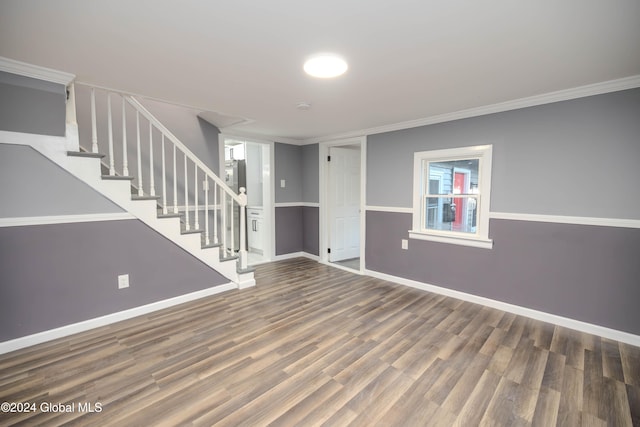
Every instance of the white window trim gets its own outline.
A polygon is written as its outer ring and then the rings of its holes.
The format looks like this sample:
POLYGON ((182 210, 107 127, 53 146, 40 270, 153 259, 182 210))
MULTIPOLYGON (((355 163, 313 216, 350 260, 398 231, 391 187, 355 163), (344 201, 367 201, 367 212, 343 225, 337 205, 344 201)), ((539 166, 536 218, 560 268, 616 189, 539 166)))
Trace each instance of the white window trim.
POLYGON ((493 248, 493 240, 488 237, 491 193, 492 145, 477 146, 417 152, 414 153, 413 212, 412 230, 409 230, 409 237, 413 239, 426 240, 489 249, 493 248), (472 235, 468 233, 460 233, 451 231, 429 230, 424 230, 421 225, 422 211, 423 182, 424 178, 423 161, 449 161, 459 159, 466 159, 471 157, 481 159, 479 171, 479 189, 480 197, 478 201, 478 217, 476 233, 472 235))

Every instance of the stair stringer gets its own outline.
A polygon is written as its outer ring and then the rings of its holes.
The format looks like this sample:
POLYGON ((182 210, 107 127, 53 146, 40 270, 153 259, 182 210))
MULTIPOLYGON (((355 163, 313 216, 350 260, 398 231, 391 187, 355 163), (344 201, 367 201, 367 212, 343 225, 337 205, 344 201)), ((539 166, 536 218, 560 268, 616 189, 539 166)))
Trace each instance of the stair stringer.
POLYGON ((236 284, 239 289, 255 286, 255 279, 252 271, 238 273, 235 259, 231 260, 220 260, 219 247, 212 247, 204 249, 201 246, 201 233, 182 234, 179 218, 157 218, 157 200, 133 200, 131 195, 130 181, 112 180, 101 179, 101 167, 99 158, 67 156, 63 161, 57 162, 60 166, 150 227, 236 284))

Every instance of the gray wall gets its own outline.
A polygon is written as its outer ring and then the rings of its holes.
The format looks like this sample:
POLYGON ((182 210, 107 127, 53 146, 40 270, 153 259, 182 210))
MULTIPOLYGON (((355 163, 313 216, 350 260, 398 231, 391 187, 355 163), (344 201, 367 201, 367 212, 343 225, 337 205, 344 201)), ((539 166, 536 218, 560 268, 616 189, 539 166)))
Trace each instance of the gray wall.
POLYGON ((278 207, 275 211, 275 235, 276 240, 275 249, 275 255, 281 255, 290 253, 303 251, 304 246, 303 211, 303 207, 299 206, 294 206, 290 207, 278 207))
POLYGON ((367 144, 367 205, 412 207, 412 195, 413 152, 419 151, 487 144, 494 144, 491 211, 502 212, 615 218, 640 219, 640 198, 628 196, 638 193, 637 184, 640 180, 640 169, 637 165, 640 153, 640 88, 461 120, 394 132, 369 136, 367 144))
POLYGON ((0 71, 0 130, 27 133, 57 136, 65 136, 66 108, 66 88, 62 85, 39 80, 0 71))
MULTIPOLYGON (((217 173, 219 169, 218 137, 219 131, 215 126, 198 117, 199 111, 185 107, 137 97, 138 101, 148 110, 207 166, 217 173)), ((80 145, 86 148, 91 148, 91 117, 90 88, 83 85, 76 85, 76 100, 77 118, 79 129, 80 145)), ((106 92, 96 89, 96 102, 98 142, 101 153, 108 154, 107 104, 106 92)), ((122 100, 121 96, 111 95, 112 109, 114 149, 116 164, 119 169, 122 162, 122 100)), ((136 118, 134 109, 127 105, 127 132, 129 167, 135 171, 136 130, 135 123, 136 118)), ((147 120, 141 117, 141 146, 144 153, 143 166, 149 165, 147 155, 149 138, 147 120)), ((160 136, 154 133, 155 142, 154 149, 155 166, 161 166, 160 157, 160 136)), ((170 156, 169 143, 167 141, 167 161, 169 167, 170 156)), ((166 171, 171 173, 171 167, 166 171)))
POLYGON ((400 239, 407 238, 411 223, 411 214, 368 211, 366 227, 366 265, 368 269, 464 292, 635 334, 640 335, 640 311, 637 306, 640 296, 638 255, 640 251, 640 230, 620 228, 503 220, 490 220, 490 236, 494 241, 494 248, 489 250, 411 239, 408 250, 401 250, 400 239))
POLYGON ((302 201, 308 203, 319 203, 319 143, 301 146, 302 154, 302 182, 303 186, 302 191, 302 201))
MULTIPOLYGON (((276 203, 319 203, 319 164, 318 160, 319 144, 300 146, 279 143, 275 143, 275 173, 276 203), (280 188, 280 179, 286 179, 286 188, 280 188)), ((276 255, 302 251, 315 255, 319 254, 319 209, 315 207, 276 207, 276 255)))
POLYGON ((219 165, 218 136, 219 132, 218 128, 206 121, 198 117, 199 111, 188 108, 162 102, 145 99, 140 99, 140 102, 169 130, 182 142, 204 163, 217 174, 219 174, 219 165))
POLYGON ((224 277, 137 220, 113 221, 0 228, 0 270, 2 274, 0 285, 0 341, 4 341, 178 296, 228 282, 224 277), (117 290, 117 275, 130 274, 130 288, 117 290))
MULTIPOLYGON (((367 145, 367 205, 411 207, 413 152, 483 144, 494 144, 491 210, 516 213, 640 219, 640 198, 636 197, 640 173, 637 164, 640 156, 640 88, 435 125, 370 136, 367 145)), ((408 250, 401 250, 401 239, 408 239, 412 214, 368 211, 366 217, 366 268, 372 270, 427 283, 640 335, 640 312, 634 303, 640 299, 640 262, 640 233, 638 229, 500 220, 491 220, 489 233, 494 242, 492 250, 410 239, 408 250)))
POLYGON ((274 163, 275 171, 274 175, 275 183, 275 203, 281 203, 301 202, 303 200, 302 165, 302 151, 300 146, 280 143, 275 143, 274 150, 274 163), (285 188, 281 188, 281 180, 285 180, 285 188))
POLYGON ((0 217, 24 217, 124 212, 121 208, 58 166, 30 147, 0 143, 0 192, 2 199, 0 206, 0 217))
POLYGON ((310 207, 304 206, 302 209, 302 227, 303 251, 313 255, 319 256, 319 208, 315 207, 310 207))

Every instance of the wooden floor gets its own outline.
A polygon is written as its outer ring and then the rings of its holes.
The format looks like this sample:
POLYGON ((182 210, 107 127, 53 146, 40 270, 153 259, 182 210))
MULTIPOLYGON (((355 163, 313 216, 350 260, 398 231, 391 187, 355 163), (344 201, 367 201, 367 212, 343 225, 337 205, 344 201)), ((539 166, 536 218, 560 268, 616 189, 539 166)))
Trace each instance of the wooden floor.
POLYGON ((17 414, 0 414, 0 425, 103 425, 340 426, 452 426, 456 425, 619 426, 640 425, 640 349, 489 308, 361 276, 303 259, 297 259, 263 265, 257 269, 257 288, 229 292, 31 348, 0 356, 0 402, 33 402, 37 412, 17 414), (74 404, 72 413, 41 412, 41 402, 74 404), (102 412, 81 413, 80 403, 101 406, 102 412))

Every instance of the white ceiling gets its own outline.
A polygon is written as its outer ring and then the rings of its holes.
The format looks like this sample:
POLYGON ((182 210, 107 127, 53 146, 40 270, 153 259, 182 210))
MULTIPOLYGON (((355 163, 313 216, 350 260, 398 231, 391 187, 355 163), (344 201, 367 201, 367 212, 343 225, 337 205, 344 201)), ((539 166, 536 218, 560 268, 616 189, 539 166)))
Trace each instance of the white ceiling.
POLYGON ((205 110, 211 119, 224 118, 232 131, 277 138, 307 139, 393 124, 640 74, 640 0, 491 0, 487 1, 381 0, 253 0, 55 0, 0 0, 0 56, 75 74, 78 80, 205 110), (348 73, 334 80, 320 80, 304 75, 302 65, 307 56, 326 51, 338 53, 349 61, 348 73), (295 107, 301 101, 312 103, 310 111, 299 111, 295 107))

